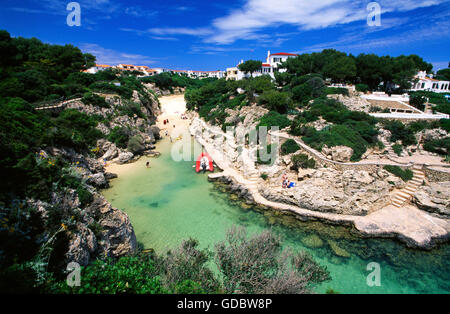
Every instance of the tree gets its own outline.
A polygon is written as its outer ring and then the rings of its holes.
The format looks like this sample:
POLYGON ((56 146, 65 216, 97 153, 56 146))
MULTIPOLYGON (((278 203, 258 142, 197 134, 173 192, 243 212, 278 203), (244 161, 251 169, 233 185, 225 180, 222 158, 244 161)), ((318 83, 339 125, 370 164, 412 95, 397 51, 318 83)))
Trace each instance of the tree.
POLYGON ((309 101, 315 98, 322 96, 324 92, 325 88, 325 83, 321 78, 317 77, 312 77, 302 84, 297 86, 292 89, 293 99, 299 102, 304 105, 309 101))
POLYGON ((238 65, 239 70, 245 73, 245 74, 250 73, 250 75, 251 77, 253 73, 259 70, 261 70, 262 64, 262 62, 257 60, 248 60, 238 65))
POLYGON ((450 68, 446 68, 448 69, 442 69, 437 72, 437 74, 436 78, 442 80, 450 81, 450 68))
POLYGON ((272 111, 276 111, 280 113, 286 113, 291 106, 292 101, 291 100, 288 93, 284 92, 280 92, 275 90, 270 90, 268 91, 264 91, 262 95, 260 96, 258 101, 260 105, 264 106, 268 109, 272 111))
POLYGON ((224 288, 227 293, 239 293, 250 294, 254 293, 275 294, 310 293, 314 285, 330 279, 328 271, 312 260, 311 256, 304 252, 296 253, 290 250, 282 250, 281 238, 270 231, 248 237, 245 228, 232 227, 227 233, 225 241, 218 243, 215 247, 215 262, 223 277, 224 288))

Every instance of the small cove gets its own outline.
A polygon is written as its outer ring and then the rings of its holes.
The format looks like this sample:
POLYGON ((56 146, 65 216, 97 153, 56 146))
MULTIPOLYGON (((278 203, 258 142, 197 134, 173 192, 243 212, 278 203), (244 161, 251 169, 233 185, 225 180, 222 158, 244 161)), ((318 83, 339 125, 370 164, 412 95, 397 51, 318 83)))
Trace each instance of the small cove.
MULTIPOLYGON (((352 235, 348 228, 316 222, 302 222, 291 216, 272 211, 260 211, 247 205, 242 206, 242 201, 226 193, 223 186, 209 182, 206 174, 196 174, 192 167, 193 161, 174 162, 170 153, 172 144, 166 137, 157 144, 157 151, 161 152, 161 156, 157 158, 142 157, 138 162, 114 168, 118 178, 111 181, 111 188, 103 191, 104 196, 116 207, 122 209, 129 215, 139 241, 147 248, 152 248, 159 253, 179 245, 182 240, 191 237, 198 239, 201 247, 213 248, 214 244, 224 239, 226 231, 233 225, 245 226, 250 234, 270 228, 283 237, 285 246, 297 250, 306 250, 320 263, 328 268, 333 279, 317 287, 316 292, 323 293, 330 288, 341 293, 450 293, 450 246, 446 244, 432 251, 424 251, 408 249, 403 244, 387 239, 365 239, 352 235), (381 266, 381 287, 369 287, 366 283, 366 276, 370 273, 366 268, 369 262, 378 262, 381 266), (145 168, 146 161, 150 161, 151 168, 145 168)), ((182 141, 193 141, 189 137, 182 141)))

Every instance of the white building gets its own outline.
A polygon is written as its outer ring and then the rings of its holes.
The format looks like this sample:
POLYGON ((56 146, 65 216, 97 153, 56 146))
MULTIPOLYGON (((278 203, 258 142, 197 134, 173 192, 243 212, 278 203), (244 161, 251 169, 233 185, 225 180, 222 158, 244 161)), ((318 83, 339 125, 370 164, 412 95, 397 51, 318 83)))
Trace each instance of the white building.
POLYGON ((83 72, 94 74, 98 72, 98 71, 102 71, 109 68, 113 68, 111 66, 102 64, 96 64, 95 66, 88 69, 83 72))
POLYGON ((116 66, 113 68, 117 69, 121 71, 138 71, 143 73, 144 74, 139 76, 143 77, 146 76, 150 76, 158 74, 158 70, 149 68, 148 66, 137 66, 130 64, 120 64, 116 66))
MULTIPOLYGON (((275 78, 274 72, 285 72, 287 69, 279 69, 280 64, 290 58, 297 57, 297 54, 287 53, 281 52, 272 54, 268 51, 266 59, 262 64, 261 69, 253 73, 252 72, 252 77, 255 77, 263 75, 269 75, 273 78, 275 78)), ((250 73, 245 73, 239 70, 239 65, 244 62, 242 61, 235 67, 227 68, 226 72, 227 80, 240 80, 247 77, 250 77, 250 73)))
POLYGON ((412 85, 411 91, 429 91, 438 93, 449 92, 450 90, 450 81, 443 81, 434 79, 432 75, 427 75, 426 71, 421 71, 416 75, 415 79, 416 79, 414 83, 412 85))
POLYGON ((225 77, 225 72, 220 70, 214 71, 205 71, 185 70, 171 70, 171 72, 176 74, 185 75, 191 78, 200 78, 198 79, 207 78, 217 78, 219 79, 225 77))

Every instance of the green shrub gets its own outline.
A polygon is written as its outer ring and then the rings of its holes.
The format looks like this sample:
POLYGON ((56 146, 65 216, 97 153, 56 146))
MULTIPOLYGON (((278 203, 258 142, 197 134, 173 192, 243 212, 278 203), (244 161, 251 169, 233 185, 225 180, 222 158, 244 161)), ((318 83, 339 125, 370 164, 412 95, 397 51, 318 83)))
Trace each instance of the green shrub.
POLYGON ((403 146, 399 144, 396 144, 392 145, 392 148, 395 153, 399 156, 401 156, 401 154, 403 150, 403 146))
POLYGON ((80 100, 85 104, 91 104, 91 105, 100 107, 105 108, 109 108, 110 106, 105 100, 105 98, 93 93, 85 93, 82 99, 80 100))
POLYGON ((119 147, 122 148, 126 148, 128 144, 130 133, 130 132, 127 128, 123 127, 115 126, 110 132, 108 136, 108 140, 114 143, 119 147))
POLYGON ((139 135, 135 135, 128 140, 127 149, 134 154, 141 152, 145 149, 145 147, 143 143, 143 138, 139 135))
POLYGON ((357 84, 355 85, 356 91, 365 93, 366 92, 369 90, 369 86, 366 84, 357 84))
POLYGON ((291 159, 293 165, 292 165, 291 169, 296 170, 300 169, 300 168, 304 169, 309 168, 315 168, 316 163, 314 159, 313 158, 309 158, 308 155, 304 154, 296 154, 298 155, 293 155, 291 159))
POLYGON ((395 175, 396 176, 401 178, 404 182, 411 180, 413 177, 413 173, 410 169, 406 169, 404 170, 398 166, 395 166, 387 165, 383 168, 387 171, 395 175))
POLYGON ((77 190, 78 197, 82 207, 84 207, 89 204, 93 201, 93 196, 86 188, 81 185, 77 188, 76 192, 77 190))
POLYGON ((98 123, 95 118, 79 111, 74 109, 67 109, 62 112, 59 115, 54 121, 55 129, 49 129, 45 135, 45 140, 53 144, 58 144, 64 146, 80 149, 87 149, 91 146, 95 145, 97 140, 103 136, 101 132, 96 127, 98 123))
POLYGON ((291 139, 287 139, 281 146, 281 155, 286 155, 297 152, 300 148, 300 147, 295 140, 291 139))
POLYGON ((328 87, 325 89, 325 93, 328 95, 338 94, 346 96, 349 96, 349 92, 347 88, 343 88, 341 87, 337 88, 333 87, 328 87))
POLYGON ((441 119, 439 122, 441 128, 447 131, 448 132, 450 132, 450 119, 441 119))
POLYGON ((265 126, 269 129, 273 126, 277 126, 281 129, 285 128, 291 124, 291 122, 286 116, 279 113, 275 111, 271 111, 259 119, 259 123, 257 127, 265 126))
POLYGON ((358 161, 365 152, 369 144, 367 142, 358 132, 349 127, 345 125, 334 125, 329 128, 326 128, 320 131, 315 131, 317 130, 311 128, 307 130, 310 132, 302 138, 305 143, 316 149, 320 151, 325 144, 329 147, 340 146, 347 146, 353 148, 353 154, 351 158, 352 161, 358 161))
POLYGON ((263 180, 267 180, 268 178, 268 174, 264 173, 263 172, 260 176, 263 180))
POLYGON ((144 119, 146 118, 145 114, 141 111, 140 105, 137 103, 132 102, 128 102, 123 105, 117 108, 117 112, 118 111, 120 115, 126 115, 132 118, 133 118, 135 114, 138 117, 144 119))
POLYGON ((291 100, 288 94, 284 92, 280 92, 275 90, 270 90, 268 91, 264 91, 260 96, 258 100, 259 104, 265 106, 267 109, 281 113, 286 113, 291 106, 291 100))
POLYGON ((450 147, 450 137, 445 137, 447 138, 433 140, 425 142, 423 148, 424 146, 424 149, 431 152, 436 153, 440 155, 447 156, 449 155, 450 147))
POLYGON ((384 121, 384 128, 390 131, 391 133, 390 141, 395 142, 399 140, 401 141, 403 146, 407 146, 417 144, 417 141, 412 130, 408 128, 401 122, 396 120, 391 120, 393 121, 384 121))
POLYGON ((115 263, 111 258, 105 261, 97 260, 88 266, 82 268, 81 275, 81 286, 69 287, 65 280, 61 282, 51 282, 47 288, 48 292, 53 293, 99 294, 137 293, 142 294, 150 294, 167 293, 168 291, 162 287, 161 281, 160 277, 155 275, 155 266, 153 261, 147 258, 131 257, 122 257, 115 263))

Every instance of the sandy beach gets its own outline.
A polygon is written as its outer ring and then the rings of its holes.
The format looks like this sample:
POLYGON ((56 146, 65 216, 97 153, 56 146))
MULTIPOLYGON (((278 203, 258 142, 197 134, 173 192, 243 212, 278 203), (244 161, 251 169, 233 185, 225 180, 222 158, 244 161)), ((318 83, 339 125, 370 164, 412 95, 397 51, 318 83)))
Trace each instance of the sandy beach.
MULTIPOLYGON (((179 136, 185 133, 190 123, 190 119, 181 119, 181 115, 186 112, 186 105, 183 94, 179 95, 164 96, 159 98, 162 113, 157 118, 156 125, 161 129, 160 135, 164 138, 166 131, 170 137, 174 140, 179 136), (169 123, 165 125, 163 121, 168 119, 169 123)), ((150 161, 150 169, 151 167, 151 157, 142 157, 140 160, 134 163, 123 164, 119 164, 108 162, 105 167, 107 172, 115 173, 119 175, 138 167, 142 168, 146 161, 150 161)))

